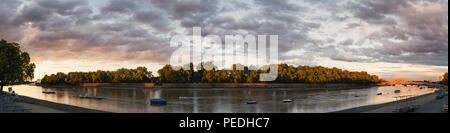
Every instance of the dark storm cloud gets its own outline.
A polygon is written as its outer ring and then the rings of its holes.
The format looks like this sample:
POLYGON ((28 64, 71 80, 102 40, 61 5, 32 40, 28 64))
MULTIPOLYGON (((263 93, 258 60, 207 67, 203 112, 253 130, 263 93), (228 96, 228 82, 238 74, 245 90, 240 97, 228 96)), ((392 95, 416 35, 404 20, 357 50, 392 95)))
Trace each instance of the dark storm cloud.
POLYGON ((337 44, 340 45, 345 45, 343 46, 349 45, 353 45, 354 41, 355 40, 349 39, 346 40, 339 43, 337 44))
POLYGON ((166 17, 165 18, 161 12, 153 11, 144 11, 140 12, 136 12, 134 16, 134 19, 140 22, 151 25, 154 29, 158 30, 161 32, 166 32, 172 30, 172 29, 169 24, 170 24, 170 19, 169 21, 166 17))
POLYGON ((165 0, 152 0, 152 4, 157 8, 161 10, 171 17, 172 20, 176 20, 180 21, 182 26, 187 28, 191 28, 194 26, 203 26, 208 25, 204 22, 206 21, 212 17, 217 14, 220 9, 219 5, 219 1, 215 0, 173 0, 169 1, 165 0))
POLYGON ((300 17, 310 9, 305 6, 296 4, 286 1, 269 0, 259 1, 253 1, 249 3, 253 5, 244 4, 241 2, 231 2, 224 6, 218 1, 213 0, 189 1, 170 1, 156 0, 151 3, 174 20, 178 20, 180 22, 180 26, 185 27, 190 34, 192 26, 201 26, 203 35, 213 34, 222 36, 231 34, 241 34, 240 31, 243 30, 253 35, 279 35, 279 49, 281 54, 281 58, 285 59, 282 53, 295 49, 301 48, 308 43, 313 43, 314 40, 309 38, 308 33, 310 31, 319 28, 321 24, 303 21, 300 17), (234 13, 245 12, 248 8, 259 9, 263 9, 257 12, 250 12, 236 15, 242 15, 241 19, 235 19, 229 16, 223 16, 217 15, 228 12, 232 12, 235 10, 230 10, 230 5, 239 11, 234 13))
POLYGON ((2 26, 6 25, 11 24, 11 16, 13 16, 15 15, 15 11, 20 4, 21 3, 20 1, 12 0, 6 0, 1 2, 3 3, 1 4, 0 5, 0 18, 1 16, 0 22, 0 26, 2 26))
POLYGON ((285 0, 256 0, 255 3, 263 6, 266 11, 275 12, 285 12, 283 11, 294 12, 299 11, 303 9, 307 9, 304 7, 300 7, 302 6, 292 4, 285 0))
POLYGON ((42 7, 38 5, 26 5, 28 6, 24 6, 19 15, 14 18, 14 23, 19 25, 22 24, 32 21, 33 22, 39 22, 44 21, 49 17, 52 15, 52 10, 47 8, 42 7))
POLYGON ((16 11, 19 6, 22 2, 17 0, 5 0, 1 2, 0 7, 0 33, 0 38, 16 40, 19 40, 23 35, 23 31, 22 27, 19 27, 15 22, 14 24, 13 19, 15 18, 11 17, 16 15, 16 11))
POLYGON ((92 7, 85 1, 75 0, 71 1, 63 0, 59 1, 49 0, 40 0, 36 1, 27 1, 27 3, 20 1, 7 1, 0 10, 6 9, 8 12, 1 12, 0 15, 4 16, 8 16, 9 20, 3 19, 0 22, 1 31, 0 37, 13 41, 23 40, 25 33, 16 31, 25 31, 29 25, 27 24, 32 21, 32 27, 37 29, 39 33, 29 41, 24 47, 28 49, 36 49, 29 52, 35 57, 52 60, 64 60, 71 59, 80 60, 93 59, 124 60, 124 57, 137 57, 135 58, 130 58, 129 61, 153 62, 167 62, 168 53, 171 53, 172 49, 167 46, 168 39, 156 37, 162 33, 153 34, 149 34, 148 27, 155 27, 161 30, 165 30, 163 25, 168 23, 156 20, 161 20, 161 18, 154 18, 155 21, 147 19, 141 24, 130 21, 130 19, 141 19, 149 16, 144 15, 134 18, 130 18, 114 16, 108 16, 106 12, 112 12, 125 13, 130 16, 134 16, 135 13, 139 15, 138 9, 135 5, 121 1, 115 1, 107 2, 104 7, 92 7), (18 10, 18 12, 10 12, 11 10, 18 10), (97 13, 92 10, 97 10, 102 11, 97 13), (91 55, 99 56, 94 58, 91 55))
MULTIPOLYGON (((161 0, 154 0, 150 2, 142 1, 122 1, 116 0, 106 1, 104 6, 90 8, 87 1, 59 1, 41 0, 39 1, 32 1, 24 6, 18 14, 12 15, 14 23, 18 26, 26 27, 26 23, 33 22, 33 27, 39 28, 40 32, 29 45, 29 47, 42 50, 47 49, 55 51, 62 51, 64 50, 81 53, 94 50, 101 52, 110 53, 117 51, 126 51, 131 53, 120 56, 123 57, 138 57, 134 52, 158 49, 157 52, 170 53, 173 49, 168 47, 169 38, 158 36, 170 34, 174 28, 174 23, 177 23, 189 32, 193 26, 202 26, 204 34, 216 34, 220 35, 231 34, 239 34, 238 30, 245 30, 252 34, 258 35, 261 34, 273 34, 281 36, 280 43, 280 51, 285 52, 295 48, 300 48, 309 41, 309 37, 306 35, 307 31, 320 27, 319 24, 301 21, 299 18, 300 13, 295 12, 307 10, 306 8, 284 1, 256 1, 245 5, 241 2, 235 1, 226 6, 244 10, 255 8, 262 8, 262 11, 249 14, 241 20, 236 20, 232 18, 224 17, 217 15, 226 12, 233 12, 234 10, 226 9, 220 1, 212 0, 189 1, 183 0, 169 1, 161 0), (298 29, 297 31, 287 32, 291 29, 298 29), (153 30, 147 31, 150 26, 153 30), (93 11, 97 10, 101 11, 97 13, 93 11)), ((169 54, 165 56, 158 58, 161 62, 167 61, 169 54)))
POLYGON ((82 5, 86 5, 87 3, 86 1, 82 0, 38 0, 36 1, 37 5, 38 5, 44 8, 51 9, 53 9, 60 14, 65 15, 77 14, 80 12, 73 12, 75 11, 74 8, 75 8, 82 5))
POLYGON ((346 30, 347 29, 351 29, 356 27, 360 27, 362 25, 358 23, 351 23, 347 24, 346 30))
POLYGON ((142 0, 128 1, 118 0, 96 1, 74 0, 4 0, 0 6, 0 20, 0 37, 13 41, 19 41, 25 38, 29 22, 34 23, 30 26, 35 29, 38 34, 23 47, 37 50, 30 53, 45 59, 105 59, 121 61, 126 60, 165 63, 174 49, 168 46, 170 37, 177 34, 191 34, 193 26, 201 26, 203 35, 215 34, 220 36, 237 34, 264 35, 279 35, 279 60, 313 60, 317 57, 324 57, 336 60, 352 62, 376 62, 381 61, 433 65, 448 65, 448 9, 447 0, 429 0, 429 4, 440 4, 442 8, 432 8, 436 10, 414 10, 414 6, 423 0, 370 0, 352 1, 316 0, 293 1, 283 0, 226 1, 214 0, 142 0), (321 29, 333 28, 335 25, 324 25, 328 22, 344 22, 344 28, 348 30, 365 26, 360 23, 356 23, 351 19, 357 19, 383 28, 378 31, 372 33, 364 39, 379 43, 369 48, 354 48, 353 46, 373 45, 351 38, 339 39, 330 37, 314 38, 310 34, 321 29), (296 50, 303 50, 305 55, 298 55, 294 56, 285 54, 296 50), (402 41, 397 42, 391 39, 402 41), (63 54, 67 52, 72 54, 63 54))
POLYGON ((381 22, 377 20, 381 20, 386 19, 386 15, 392 14, 397 12, 401 8, 405 8, 410 6, 410 3, 415 1, 417 0, 360 0, 362 1, 351 2, 348 4, 348 8, 355 16, 356 17, 363 19, 367 21, 373 21, 378 23, 381 22))
POLYGON ((383 27, 380 31, 373 33, 366 38, 370 40, 381 43, 382 45, 363 53, 368 56, 376 59, 382 61, 432 65, 440 65, 444 66, 448 65, 448 1, 440 0, 428 0, 390 1, 367 0, 348 4, 356 17, 373 24, 383 27), (400 40, 402 42, 394 42, 389 39, 400 40), (420 6, 424 9, 417 9, 413 6, 420 6), (398 21, 396 21, 391 17, 396 17, 398 21))
POLYGON ((129 13, 133 11, 138 7, 134 1, 118 0, 111 0, 106 6, 101 8, 101 10, 102 12, 107 14, 108 13, 115 13, 113 12, 122 13, 129 13))

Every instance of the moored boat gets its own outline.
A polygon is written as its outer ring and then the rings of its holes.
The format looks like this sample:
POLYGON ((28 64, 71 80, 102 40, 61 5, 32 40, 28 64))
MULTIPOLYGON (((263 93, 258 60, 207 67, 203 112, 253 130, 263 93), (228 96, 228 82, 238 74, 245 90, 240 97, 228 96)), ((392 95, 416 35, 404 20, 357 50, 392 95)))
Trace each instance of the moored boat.
POLYGON ((400 93, 400 90, 395 90, 394 93, 400 93))
POLYGON ((284 99, 283 102, 285 103, 289 103, 294 101, 291 99, 284 99))
POLYGON ((89 94, 85 94, 85 95, 80 94, 79 97, 80 98, 88 98, 86 99, 97 98, 89 94))
POLYGON ((245 103, 250 104, 257 104, 258 102, 254 100, 249 100, 245 103))
POLYGON ((95 97, 89 94, 85 94, 85 98, 95 98, 95 97))
POLYGON ((167 101, 164 99, 151 99, 150 102, 150 104, 155 105, 162 105, 167 104, 167 101))

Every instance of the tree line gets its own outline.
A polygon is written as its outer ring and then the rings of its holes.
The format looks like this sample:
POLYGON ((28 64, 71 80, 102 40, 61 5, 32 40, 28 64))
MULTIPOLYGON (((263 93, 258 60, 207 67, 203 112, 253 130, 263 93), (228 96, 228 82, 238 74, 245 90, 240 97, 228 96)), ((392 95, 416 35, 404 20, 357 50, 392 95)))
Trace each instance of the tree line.
MULTIPOLYGON (((259 78, 259 73, 266 73, 270 71, 270 68, 265 69, 251 70, 246 66, 240 66, 236 64, 232 66, 232 70, 218 70, 215 66, 210 70, 206 70, 202 64, 200 64, 201 68, 196 71, 192 68, 194 64, 190 63, 187 70, 180 68, 175 71, 171 65, 166 65, 162 68, 158 70, 159 80, 163 83, 260 83, 259 78), (237 67, 244 67, 244 70, 238 70, 237 67)), ((334 68, 330 68, 319 66, 312 67, 310 66, 296 66, 284 64, 278 64, 278 71, 277 80, 266 83, 346 83, 369 84, 379 83, 384 81, 375 75, 371 75, 364 71, 358 72, 351 71, 334 68)))
MULTIPOLYGON (((167 83, 259 83, 260 73, 268 73, 271 68, 263 69, 249 69, 249 67, 237 64, 233 65, 231 70, 219 70, 215 67, 209 70, 204 68, 203 64, 200 64, 200 68, 195 70, 191 62, 188 66, 182 67, 173 67, 170 65, 166 65, 158 70, 159 77, 155 77, 144 67, 139 67, 135 69, 130 69, 122 68, 115 71, 103 71, 99 70, 95 72, 72 72, 65 74, 60 72, 49 76, 45 75, 41 82, 44 84, 55 84, 98 83, 142 83, 146 82, 167 83), (238 67, 243 67, 243 70, 238 69, 238 67)), ((364 71, 360 72, 349 71, 336 68, 330 68, 319 66, 312 67, 310 66, 296 66, 284 64, 278 64, 278 73, 276 81, 264 82, 267 83, 317 83, 321 84, 328 83, 346 83, 371 84, 383 82, 384 81, 375 75, 371 75, 364 71)))
POLYGON ((130 69, 122 68, 115 71, 106 71, 98 70, 94 72, 70 72, 67 74, 60 72, 56 74, 46 75, 41 79, 41 84, 66 84, 87 83, 138 83, 153 82, 153 78, 152 72, 148 71, 146 67, 138 67, 135 69, 130 69))

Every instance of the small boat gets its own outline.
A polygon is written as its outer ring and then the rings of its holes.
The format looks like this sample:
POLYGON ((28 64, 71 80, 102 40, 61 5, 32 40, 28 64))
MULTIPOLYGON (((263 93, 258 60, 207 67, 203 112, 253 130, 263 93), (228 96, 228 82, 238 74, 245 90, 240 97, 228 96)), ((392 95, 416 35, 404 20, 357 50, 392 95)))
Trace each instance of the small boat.
POLYGON ((167 101, 164 99, 151 99, 150 102, 152 105, 162 105, 167 104, 167 101))
POLYGON ((284 99, 283 102, 285 103, 289 103, 294 101, 291 99, 284 99))
POLYGON ((382 95, 381 91, 380 93, 377 93, 377 95, 382 95))
POLYGON ((96 96, 95 99, 100 100, 104 99, 104 97, 100 96, 96 96))
POLYGON ((354 97, 361 97, 359 95, 355 95, 354 97))
POLYGON ((85 98, 95 98, 95 97, 89 94, 85 94, 85 98))
POLYGON ((258 102, 253 100, 249 100, 245 103, 250 104, 257 104, 258 102))
POLYGON ((400 93, 400 90, 395 90, 394 93, 400 93))
POLYGON ((56 94, 56 92, 52 91, 44 91, 41 93, 48 94, 56 94))
POLYGON ((423 89, 423 87, 418 88, 421 89, 423 89))
POLYGON ((80 94, 79 97, 82 98, 88 98, 86 99, 97 98, 89 94, 85 94, 85 95, 80 94))

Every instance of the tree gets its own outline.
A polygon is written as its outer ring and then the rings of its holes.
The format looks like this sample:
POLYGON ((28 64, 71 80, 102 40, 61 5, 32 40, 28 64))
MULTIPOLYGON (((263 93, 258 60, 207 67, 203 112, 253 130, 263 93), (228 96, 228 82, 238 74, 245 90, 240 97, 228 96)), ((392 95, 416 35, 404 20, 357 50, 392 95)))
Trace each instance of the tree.
POLYGON ((447 72, 443 75, 442 75, 441 79, 441 83, 445 85, 448 85, 448 72, 447 72))
POLYGON ((33 79, 34 75, 35 64, 34 63, 30 63, 30 58, 28 53, 26 52, 22 52, 18 43, 11 42, 7 42, 7 41, 2 39, 0 42, 0 91, 3 91, 3 86, 13 83, 22 82, 33 79))
MULTIPOLYGON (((160 69, 158 71, 162 83, 238 83, 260 83, 259 78, 265 78, 264 76, 260 77, 259 73, 268 73, 270 70, 269 66, 263 66, 260 68, 244 66, 240 64, 234 64, 231 66, 232 70, 219 69, 215 67, 210 67, 209 63, 200 63, 197 71, 192 70, 175 69, 171 69, 170 65, 167 65, 160 69), (211 71, 203 68, 213 68, 211 71)), ((291 65, 283 64, 273 64, 278 66, 278 78, 274 81, 266 82, 261 83, 319 83, 317 84, 335 83, 344 83, 367 84, 379 83, 384 81, 375 75, 371 75, 364 71, 358 72, 351 71, 334 68, 329 68, 321 66, 316 66, 312 67, 308 66, 299 66, 295 67, 291 65)), ((192 63, 190 63, 188 67, 193 68, 192 63)))

